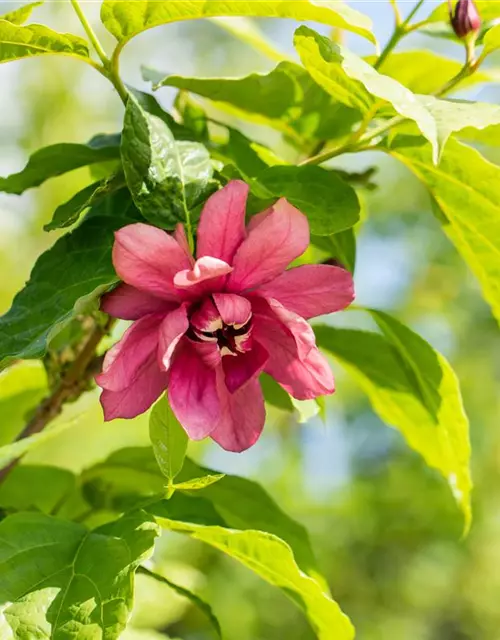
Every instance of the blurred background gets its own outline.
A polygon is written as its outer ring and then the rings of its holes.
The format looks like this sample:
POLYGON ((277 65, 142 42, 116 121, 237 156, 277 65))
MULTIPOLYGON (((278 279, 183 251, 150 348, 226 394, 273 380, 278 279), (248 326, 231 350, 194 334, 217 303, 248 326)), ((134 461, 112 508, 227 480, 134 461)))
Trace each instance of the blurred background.
MULTIPOLYGON (((497 326, 481 297, 476 283, 431 214, 429 198, 414 178, 390 158, 364 156, 339 159, 337 165, 357 170, 377 165, 376 190, 364 194, 367 216, 359 235, 355 278, 358 304, 385 309, 414 328, 450 360, 460 378, 466 408, 471 421, 474 523, 468 539, 461 540, 462 520, 445 482, 408 448, 400 434, 381 423, 354 382, 333 362, 338 392, 328 400, 326 424, 316 416, 306 422, 272 410, 261 442, 244 455, 227 454, 205 443, 192 445, 191 455, 216 469, 258 479, 285 510, 308 528, 320 565, 339 604, 355 623, 360 640, 500 640, 500 350, 497 326)), ((19 170, 36 148, 59 142, 85 142, 96 133, 119 131, 124 107, 108 82, 92 69, 69 58, 46 57, 1 65, 0 71, 0 176, 19 170)), ((212 605, 228 640, 308 640, 315 637, 299 611, 284 596, 239 565, 197 542, 171 534, 163 538, 156 557, 168 576, 204 596, 212 605)), ((194 22, 158 28, 134 39, 122 56, 122 74, 127 84, 148 90, 140 75, 141 63, 167 73, 208 76, 238 75, 271 69, 275 64, 211 22, 194 22)), ((88 183, 87 169, 54 179, 22 196, 0 196, 0 311, 8 310, 15 292, 23 286, 38 255, 55 242, 57 234, 42 231, 56 207, 88 183)), ((61 420, 73 420, 73 426, 30 454, 26 463, 55 465, 75 473, 106 457, 113 449, 148 443, 147 418, 103 424, 95 392, 69 407, 61 420)), ((202 614, 164 586, 140 575, 134 615, 126 640, 159 640, 166 637, 188 640, 208 640, 214 636, 202 614)), ((84 35, 68 2, 49 1, 35 11, 32 21, 84 35)), ((355 8, 370 15, 382 44, 391 33, 393 17, 388 1, 355 1, 355 8)), ((292 40, 294 22, 265 20, 257 22, 274 46, 294 58, 292 40)), ((463 50, 453 43, 416 34, 403 41, 402 49, 430 49, 462 60, 463 50)), ((292 158, 277 135, 255 125, 241 124, 241 128, 266 145, 275 139, 275 150, 292 158)), ((0 444, 8 442, 22 414, 14 406, 1 417, 0 444)), ((81 2, 109 52, 113 39, 98 25, 99 2, 81 2)), ((500 89, 491 85, 461 95, 497 103, 500 89)), ((349 34, 347 44, 360 55, 373 54, 370 44, 349 34)), ((167 108, 173 101, 174 93, 165 88, 156 95, 167 108)), ((350 312, 334 319, 345 326, 358 321, 350 312)), ((28 365, 30 380, 41 374, 38 365, 28 365)), ((0 14, 20 5, 0 1, 0 14)), ((436 5, 428 0, 422 10, 422 17, 436 5)), ((400 2, 404 14, 414 3, 400 2)))

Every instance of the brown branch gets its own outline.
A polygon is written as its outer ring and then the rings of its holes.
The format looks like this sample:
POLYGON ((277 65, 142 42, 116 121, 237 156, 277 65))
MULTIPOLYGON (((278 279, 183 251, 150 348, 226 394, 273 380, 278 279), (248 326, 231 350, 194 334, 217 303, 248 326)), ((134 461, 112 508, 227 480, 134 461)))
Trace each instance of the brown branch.
MULTIPOLYGON (((95 351, 101 340, 112 328, 115 319, 109 318, 104 326, 96 325, 74 361, 51 394, 41 402, 32 418, 15 440, 18 441, 43 431, 48 424, 60 414, 65 403, 72 400, 76 400, 88 387, 90 380, 100 369, 103 358, 95 356, 95 351)), ((9 474, 20 462, 20 457, 10 462, 7 466, 0 470, 0 484, 9 474)))

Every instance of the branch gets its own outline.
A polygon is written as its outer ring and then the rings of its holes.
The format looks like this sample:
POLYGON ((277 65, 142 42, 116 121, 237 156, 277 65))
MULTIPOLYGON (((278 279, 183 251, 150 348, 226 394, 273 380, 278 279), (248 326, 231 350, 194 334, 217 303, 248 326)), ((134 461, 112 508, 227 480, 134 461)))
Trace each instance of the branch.
MULTIPOLYGON (((102 363, 102 357, 96 357, 95 351, 102 338, 110 331, 115 320, 110 317, 104 326, 96 325, 71 366, 63 376, 57 386, 50 395, 41 402, 32 418, 21 433, 17 436, 16 441, 29 437, 44 430, 46 426, 60 414, 65 403, 71 400, 76 400, 83 392, 87 390, 91 379, 100 370, 102 363)), ((0 470, 0 484, 8 475, 18 464, 21 458, 20 457, 10 462, 5 468, 0 470)))

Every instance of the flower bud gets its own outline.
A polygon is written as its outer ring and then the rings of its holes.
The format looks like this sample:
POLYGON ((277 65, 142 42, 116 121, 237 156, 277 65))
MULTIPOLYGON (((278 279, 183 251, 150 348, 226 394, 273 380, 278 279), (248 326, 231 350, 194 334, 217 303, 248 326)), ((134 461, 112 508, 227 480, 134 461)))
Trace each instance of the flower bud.
POLYGON ((473 33, 477 33, 481 26, 481 19, 477 9, 473 0, 458 0, 453 15, 450 11, 451 24, 456 35, 460 38, 465 38, 473 33))

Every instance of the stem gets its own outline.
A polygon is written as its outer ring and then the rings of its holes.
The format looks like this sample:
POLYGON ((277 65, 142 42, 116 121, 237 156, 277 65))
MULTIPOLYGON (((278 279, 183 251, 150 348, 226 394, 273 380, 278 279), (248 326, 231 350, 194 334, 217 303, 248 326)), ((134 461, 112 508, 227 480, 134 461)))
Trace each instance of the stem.
MULTIPOLYGON (((96 325, 76 358, 53 392, 39 405, 33 417, 28 423, 23 431, 17 436, 16 442, 44 430, 49 423, 61 413, 63 406, 67 401, 77 399, 87 388, 89 382, 93 376, 100 368, 102 358, 95 358, 95 352, 100 340, 111 330, 115 319, 109 318, 105 326, 96 325)), ((16 458, 4 468, 0 470, 0 484, 7 476, 20 462, 20 458, 16 458)))
POLYGON ((70 0, 71 3, 86 33, 88 37, 103 65, 107 67, 109 63, 109 60, 106 54, 95 33, 83 12, 77 0, 70 0))
POLYGON ((126 106, 128 98, 128 91, 125 86, 122 80, 119 73, 119 56, 117 52, 119 53, 119 48, 117 47, 114 52, 108 67, 108 71, 109 73, 108 77, 113 84, 121 99, 124 105, 126 106))
POLYGON ((419 0, 404 21, 401 21, 401 17, 397 8, 395 1, 391 0, 391 3, 395 11, 395 18, 396 26, 392 35, 374 65, 374 69, 378 70, 402 38, 407 34, 410 27, 408 26, 410 21, 414 16, 425 0, 419 0))
POLYGON ((389 0, 391 5, 393 9, 395 20, 396 26, 399 27, 403 21, 399 8, 397 4, 397 0, 389 0))

